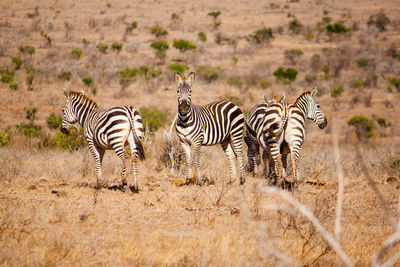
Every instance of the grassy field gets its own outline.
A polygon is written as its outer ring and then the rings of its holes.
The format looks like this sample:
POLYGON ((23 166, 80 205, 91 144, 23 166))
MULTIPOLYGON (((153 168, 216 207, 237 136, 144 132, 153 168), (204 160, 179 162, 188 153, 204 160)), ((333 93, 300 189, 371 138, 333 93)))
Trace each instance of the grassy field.
MULTIPOLYGON (((370 265, 380 249, 379 265, 399 253, 400 246, 396 242, 387 249, 381 250, 386 239, 399 230, 400 148, 399 102, 400 81, 400 8, 395 1, 247 1, 60 1, 6 1, 0 2, 0 193, 0 262, 2 266, 126 265, 301 266, 343 264, 336 249, 290 200, 294 199, 307 207, 330 235, 334 237, 338 196, 342 198, 340 246, 351 262, 358 266, 370 265), (177 110, 174 71, 181 69, 197 72, 192 95, 193 103, 202 105, 218 99, 232 100, 246 113, 266 95, 271 97, 285 92, 287 101, 292 104, 302 91, 318 86, 318 101, 328 117, 328 127, 322 130, 307 121, 306 140, 302 152, 300 173, 303 183, 287 197, 285 193, 270 191, 260 166, 255 176, 246 175, 246 185, 225 185, 230 176, 228 160, 220 147, 203 147, 201 158, 202 171, 212 184, 201 186, 178 186, 187 172, 178 149, 175 168, 169 168, 166 133, 177 110), (65 137, 57 128, 65 100, 63 88, 83 91, 101 106, 131 105, 139 109, 150 132, 145 146, 147 159, 139 164, 139 194, 103 189, 96 191, 92 186, 96 176, 94 161, 86 145, 75 145, 79 137, 65 137), (190 41, 196 48, 180 50, 173 45, 178 38, 190 41), (296 77, 278 76, 276 69, 294 68, 296 77), (169 46, 164 51, 155 49, 154 41, 169 46), (343 173, 344 191, 340 194, 338 178, 343 173)), ((102 171, 111 186, 120 182, 121 162, 114 152, 106 152, 102 171)), ((176 135, 172 133, 172 148, 177 150, 176 135)))

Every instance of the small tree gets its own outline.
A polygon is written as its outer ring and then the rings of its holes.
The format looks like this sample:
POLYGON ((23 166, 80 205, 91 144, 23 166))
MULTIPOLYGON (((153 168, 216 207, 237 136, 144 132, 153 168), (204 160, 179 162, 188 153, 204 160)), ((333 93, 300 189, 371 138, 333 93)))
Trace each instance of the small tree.
POLYGON ((113 43, 111 47, 113 50, 117 51, 118 54, 122 49, 123 45, 122 43, 121 43, 113 43))
POLYGON ((154 50, 155 48, 155 54, 156 58, 165 59, 166 53, 166 51, 169 47, 168 43, 164 41, 155 41, 151 43, 151 46, 154 50))
POLYGON ((211 11, 213 12, 209 12, 208 15, 209 16, 213 17, 213 29, 217 29, 221 24, 221 23, 222 22, 218 21, 218 17, 222 14, 221 13, 220 11, 211 11))
POLYGON ((97 45, 96 46, 96 47, 101 53, 106 54, 107 48, 108 50, 108 45, 106 44, 99 44, 97 45))
POLYGON ((300 34, 303 28, 303 26, 301 22, 296 18, 290 22, 289 23, 289 29, 292 33, 296 34, 300 34))
POLYGON ((155 38, 159 38, 159 37, 168 35, 168 31, 160 26, 159 25, 155 25, 150 28, 151 33, 157 37, 155 38))
POLYGON ((270 40, 274 38, 271 28, 265 28, 265 27, 256 31, 252 34, 249 34, 247 38, 246 39, 250 42, 252 42, 258 44, 267 43, 267 45, 270 41, 270 40))
POLYGON ((203 32, 199 32, 198 35, 197 35, 200 41, 205 42, 207 41, 207 37, 205 33, 203 32))
POLYGON ((386 30, 386 26, 390 23, 390 20, 383 11, 382 11, 377 14, 373 15, 370 16, 368 21, 367 22, 368 27, 373 26, 373 25, 377 27, 380 30, 378 31, 382 31, 386 30))
POLYGON ((73 49, 72 49, 71 53, 74 58, 77 59, 78 59, 82 56, 83 52, 80 48, 75 48, 73 49))
POLYGON ((86 86, 90 86, 93 85, 93 80, 89 75, 88 77, 84 77, 82 80, 82 81, 86 86))
POLYGON ((196 50, 197 48, 197 46, 193 43, 189 41, 182 39, 174 39, 173 46, 178 49, 181 51, 179 52, 186 52, 188 50, 196 50))

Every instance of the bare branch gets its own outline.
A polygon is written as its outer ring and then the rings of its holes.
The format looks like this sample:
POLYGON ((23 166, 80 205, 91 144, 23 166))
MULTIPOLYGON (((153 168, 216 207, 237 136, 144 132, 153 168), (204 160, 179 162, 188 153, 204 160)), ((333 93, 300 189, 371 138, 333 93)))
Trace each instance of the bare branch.
POLYGON ((355 266, 347 255, 343 250, 340 245, 330 233, 323 227, 319 221, 311 211, 305 206, 299 202, 288 193, 275 187, 264 187, 260 186, 259 191, 271 194, 275 194, 281 197, 287 201, 295 208, 309 220, 311 221, 316 229, 328 243, 336 252, 346 266, 355 266))
POLYGON ((337 127, 334 126, 332 131, 333 147, 334 156, 337 176, 338 176, 338 191, 337 196, 336 213, 335 222, 334 235, 336 240, 340 245, 341 233, 341 228, 342 206, 343 199, 344 185, 344 179, 342 167, 340 157, 340 151, 339 144, 338 140, 337 127))

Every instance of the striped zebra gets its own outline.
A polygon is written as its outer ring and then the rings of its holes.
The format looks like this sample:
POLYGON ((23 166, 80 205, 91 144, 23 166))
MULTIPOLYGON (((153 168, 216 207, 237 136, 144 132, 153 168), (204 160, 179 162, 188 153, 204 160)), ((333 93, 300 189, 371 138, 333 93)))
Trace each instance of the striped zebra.
MULTIPOLYGON (((306 118, 313 121, 322 129, 327 126, 327 120, 318 103, 315 99, 318 90, 315 87, 311 92, 309 91, 302 93, 297 99, 294 104, 284 106, 285 110, 281 113, 287 113, 287 118, 284 122, 284 128, 282 132, 275 136, 268 133, 258 136, 260 143, 268 146, 275 165, 275 170, 279 185, 286 180, 286 165, 287 155, 291 153, 291 159, 293 174, 295 185, 299 182, 299 160, 301 149, 301 147, 305 140, 305 122, 306 118)), ((264 120, 264 129, 268 124, 268 120, 264 120)), ((281 115, 277 115, 277 120, 278 122, 281 115)))
MULTIPOLYGON (((256 171, 257 165, 261 164, 260 155, 260 144, 257 138, 257 132, 263 131, 262 127, 261 127, 268 107, 275 103, 282 103, 285 98, 284 92, 279 98, 275 96, 270 100, 265 94, 263 97, 264 103, 257 105, 251 109, 248 115, 246 122, 246 131, 245 135, 244 140, 248 148, 247 152, 248 158, 248 171, 253 173, 253 177, 256 171)), ((262 157, 264 165, 264 173, 267 169, 266 161, 269 157, 268 151, 263 149, 262 157)))
POLYGON ((231 177, 229 183, 232 183, 236 177, 235 157, 239 160, 240 174, 240 185, 245 183, 242 144, 242 138, 245 121, 244 116, 240 108, 228 101, 219 101, 211 103, 205 106, 197 106, 191 103, 191 87, 195 79, 195 75, 192 71, 187 78, 182 76, 180 73, 175 73, 174 77, 177 83, 178 107, 178 117, 176 125, 176 132, 186 156, 187 162, 187 171, 186 184, 189 184, 191 177, 192 179, 191 164, 192 160, 191 155, 191 148, 193 145, 194 155, 194 164, 197 172, 198 184, 200 184, 201 175, 200 174, 200 150, 201 146, 221 144, 222 148, 226 154, 231 164, 231 177))
POLYGON ((132 107, 128 106, 114 107, 109 109, 99 108, 95 101, 89 98, 82 92, 78 92, 65 90, 66 99, 66 103, 63 109, 63 118, 61 132, 68 133, 73 124, 77 122, 83 127, 84 135, 89 147, 90 151, 96 161, 97 181, 96 189, 102 185, 102 162, 105 150, 114 150, 121 159, 123 164, 122 173, 121 190, 126 184, 126 161, 128 158, 128 154, 125 150, 125 145, 129 144, 132 157, 131 165, 134 179, 134 184, 128 183, 132 192, 138 192, 137 171, 137 157, 141 160, 145 159, 143 146, 142 142, 143 132, 142 120, 138 112, 132 107))

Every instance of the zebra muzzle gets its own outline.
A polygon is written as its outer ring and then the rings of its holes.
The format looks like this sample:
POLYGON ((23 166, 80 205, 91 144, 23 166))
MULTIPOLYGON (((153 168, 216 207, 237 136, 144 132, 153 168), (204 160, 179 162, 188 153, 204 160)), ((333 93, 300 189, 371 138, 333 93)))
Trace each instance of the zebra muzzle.
POLYGON ((324 121, 318 125, 320 129, 324 129, 327 125, 327 118, 328 117, 324 116, 324 121))
POLYGON ((179 106, 179 110, 181 114, 187 114, 189 111, 189 104, 187 100, 182 100, 181 104, 179 106))

